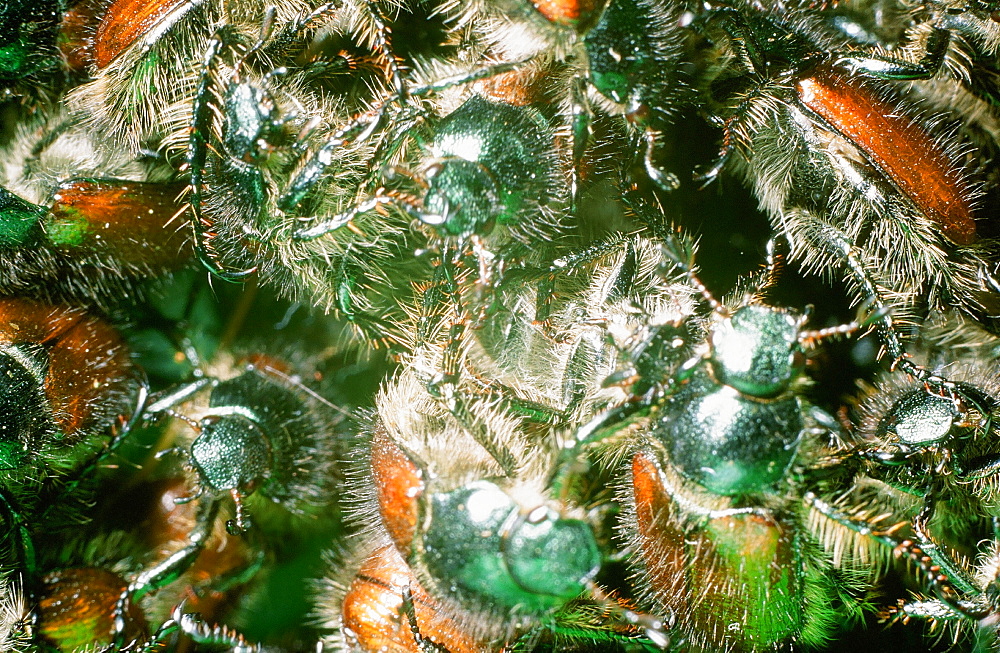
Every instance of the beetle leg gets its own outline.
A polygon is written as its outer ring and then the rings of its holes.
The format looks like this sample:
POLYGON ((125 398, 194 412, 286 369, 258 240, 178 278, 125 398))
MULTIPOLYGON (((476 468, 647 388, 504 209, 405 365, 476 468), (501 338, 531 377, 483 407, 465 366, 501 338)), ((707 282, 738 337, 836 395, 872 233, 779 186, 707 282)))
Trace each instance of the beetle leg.
POLYGON ((903 540, 894 547, 894 554, 898 557, 906 557, 916 568, 923 578, 927 590, 937 596, 940 602, 959 615, 970 620, 978 621, 987 617, 993 612, 984 600, 970 600, 963 598, 971 594, 979 594, 966 575, 948 556, 944 555, 939 548, 928 540, 933 549, 926 550, 911 540, 903 540), (963 592, 957 585, 968 586, 971 592, 963 592))
POLYGON ((141 649, 143 653, 150 653, 159 650, 168 645, 171 636, 179 632, 185 634, 195 643, 219 646, 228 646, 233 653, 255 653, 261 650, 258 645, 249 643, 241 634, 225 626, 215 625, 210 625, 201 620, 200 615, 184 613, 184 602, 174 608, 171 614, 171 618, 162 624, 149 642, 141 649))
POLYGON ((950 31, 942 27, 935 27, 926 36, 923 45, 924 52, 920 59, 914 62, 882 52, 862 54, 852 52, 842 54, 835 59, 833 65, 845 68, 854 73, 858 73, 881 79, 892 80, 918 80, 933 77, 942 66, 950 41, 950 31))
POLYGON ((658 165, 657 166, 655 153, 659 140, 658 138, 659 132, 648 127, 645 131, 645 144, 643 160, 646 172, 652 180, 656 183, 658 187, 665 191, 676 191, 680 186, 680 181, 678 177, 675 173, 665 170, 658 165))
POLYGON ((212 94, 212 70, 214 61, 225 44, 225 28, 220 28, 210 40, 202 61, 202 70, 193 101, 187 160, 190 179, 192 221, 195 249, 200 261, 211 273, 227 281, 240 281, 256 271, 256 267, 242 270, 228 269, 218 261, 219 255, 212 242, 216 234, 212 230, 212 221, 203 214, 204 171, 206 166, 211 118, 210 98, 212 94))
POLYGON ((194 529, 188 536, 188 543, 181 549, 175 552, 153 567, 140 573, 124 590, 116 603, 114 624, 115 644, 124 645, 125 616, 128 602, 137 601, 147 594, 154 592, 178 579, 193 564, 200 554, 212 532, 220 504, 218 500, 212 499, 200 503, 194 529))
POLYGON ((409 585, 406 585, 402 590, 401 596, 402 602, 399 608, 399 612, 407 621, 411 633, 418 648, 421 653, 443 653, 445 650, 424 637, 421 632, 417 620, 413 596, 409 585))
POLYGON ((830 503, 821 499, 814 493, 810 491, 803 494, 803 502, 808 506, 827 518, 848 529, 864 537, 868 537, 881 544, 890 548, 895 548, 899 541, 893 534, 900 527, 899 523, 885 528, 879 528, 873 520, 855 517, 842 511, 830 503))
POLYGON ((398 203, 399 199, 386 195, 378 194, 359 205, 330 219, 308 228, 298 230, 292 234, 293 239, 306 241, 316 239, 336 230, 345 225, 358 216, 374 209, 381 205, 398 203))
POLYGON ((155 400, 147 406, 144 412, 144 417, 148 418, 164 412, 171 408, 187 401, 196 393, 209 386, 217 384, 216 380, 208 378, 202 378, 188 384, 183 385, 155 398, 155 400))

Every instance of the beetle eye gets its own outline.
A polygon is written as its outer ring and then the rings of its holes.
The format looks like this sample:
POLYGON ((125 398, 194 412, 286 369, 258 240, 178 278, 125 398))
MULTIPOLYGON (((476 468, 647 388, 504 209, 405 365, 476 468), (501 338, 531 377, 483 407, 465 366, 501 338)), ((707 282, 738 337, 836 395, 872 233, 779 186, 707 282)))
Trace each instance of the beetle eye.
POLYGON ((424 175, 428 180, 431 180, 441 172, 443 168, 443 164, 440 162, 435 162, 425 168, 424 175))

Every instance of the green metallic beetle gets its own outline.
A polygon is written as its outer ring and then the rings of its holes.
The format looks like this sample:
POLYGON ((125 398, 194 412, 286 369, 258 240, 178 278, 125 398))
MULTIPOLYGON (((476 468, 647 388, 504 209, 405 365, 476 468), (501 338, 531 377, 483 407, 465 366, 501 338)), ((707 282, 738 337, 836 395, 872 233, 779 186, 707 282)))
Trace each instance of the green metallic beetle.
POLYGON ((211 502, 221 495, 231 495, 236 507, 235 518, 226 524, 230 534, 241 534, 251 526, 244 512, 243 500, 258 493, 296 515, 305 515, 328 503, 336 436, 335 425, 340 418, 321 397, 305 388, 284 362, 265 356, 256 356, 241 374, 229 379, 203 378, 172 391, 152 402, 146 411, 147 416, 178 415, 173 408, 191 401, 205 390, 210 390, 208 406, 188 408, 196 411, 197 419, 187 415, 180 415, 197 433, 190 445, 170 450, 183 456, 193 472, 198 497, 204 493, 211 502))
POLYGON ((717 495, 734 496, 761 491, 773 486, 785 476, 793 459, 804 428, 803 405, 793 385, 802 373, 805 359, 801 346, 804 316, 765 305, 750 304, 725 315, 710 328, 708 351, 699 364, 681 371, 673 380, 680 388, 668 397, 661 416, 653 428, 653 436, 664 444, 673 466, 685 476, 717 495))
POLYGON ((806 349, 817 341, 856 329, 856 323, 817 331, 805 330, 806 315, 749 298, 732 310, 713 299, 692 273, 693 247, 675 235, 662 243, 662 271, 682 269, 713 309, 701 329, 694 317, 678 323, 650 324, 623 354, 623 371, 608 380, 623 383, 632 395, 626 402, 601 414, 580 430, 567 454, 575 460, 588 448, 616 438, 623 439, 629 473, 620 494, 626 508, 621 531, 633 555, 641 605, 658 615, 674 615, 677 623, 670 635, 694 651, 767 651, 820 643, 859 607, 850 595, 865 574, 849 565, 838 569, 823 548, 831 543, 826 534, 812 534, 814 519, 826 519, 827 533, 841 526, 852 536, 865 527, 831 508, 824 513, 803 500, 803 470, 837 429, 833 419, 804 399, 806 349), (695 354, 684 362, 671 355, 685 347, 661 348, 656 343, 687 338, 695 354))
POLYGON ((317 45, 317 30, 334 30, 339 3, 326 3, 287 22, 272 10, 260 12, 256 42, 237 25, 221 24, 200 51, 190 110, 181 111, 169 142, 174 149, 185 145, 190 181, 190 215, 196 254, 204 266, 217 277, 237 282, 253 275, 284 293, 329 311, 335 310, 351 321, 368 341, 390 340, 384 318, 407 275, 401 271, 412 266, 408 218, 394 213, 370 211, 330 238, 296 239, 303 223, 330 219, 358 202, 377 156, 377 141, 339 130, 367 100, 325 93, 327 86, 346 76, 380 97, 385 81, 356 74, 347 61, 331 52, 304 66, 296 59, 317 45))
POLYGON ((1000 454, 996 442, 997 420, 1000 415, 1000 386, 997 382, 997 367, 991 347, 996 344, 995 336, 978 333, 953 319, 939 325, 953 343, 963 338, 969 343, 962 347, 936 351, 932 327, 922 331, 922 357, 935 364, 945 355, 949 360, 935 368, 950 380, 938 389, 895 372, 882 374, 856 401, 856 425, 852 437, 826 463, 848 478, 841 502, 866 507, 867 512, 889 514, 902 525, 900 534, 888 541, 897 557, 906 556, 923 575, 925 595, 911 601, 902 601, 891 611, 902 618, 958 625, 963 630, 996 639, 996 546, 984 547, 984 543, 996 539, 997 508, 996 498, 1000 484, 1000 454))
POLYGON ((576 197, 589 175, 580 166, 592 142, 591 135, 595 115, 621 115, 645 143, 644 164, 648 176, 663 187, 672 189, 680 182, 676 176, 662 168, 661 153, 657 151, 658 139, 681 107, 687 107, 690 94, 682 59, 681 3, 665 3, 652 0, 569 0, 543 3, 524 0, 477 1, 454 3, 455 21, 467 26, 494 58, 504 62, 519 61, 539 68, 555 104, 561 104, 570 133, 573 162, 573 193, 576 197))
POLYGON ((375 521, 366 515, 365 523, 379 522, 414 571, 426 590, 459 615, 457 621, 484 639, 502 641, 530 627, 585 592, 601 566, 601 553, 591 527, 577 515, 558 509, 558 504, 545 494, 544 455, 529 458, 521 421, 484 405, 472 406, 477 422, 507 450, 518 452, 518 474, 511 476, 485 451, 412 374, 405 374, 382 391, 377 401, 378 417, 373 426, 367 475, 373 496, 366 511, 377 513, 375 521), (462 451, 461 457, 447 451, 462 451))
POLYGON ((116 607, 118 641, 122 643, 125 606, 170 584, 195 563, 212 534, 223 497, 231 497, 235 507, 234 517, 225 523, 229 535, 242 535, 253 526, 243 506, 249 500, 265 523, 264 530, 288 527, 288 515, 300 526, 319 517, 333 502, 334 465, 337 423, 341 418, 327 401, 301 383, 284 361, 257 354, 246 365, 242 373, 227 379, 205 377, 159 395, 145 409, 147 420, 170 415, 198 433, 190 443, 157 454, 177 453, 185 460, 196 492, 184 501, 198 500, 194 524, 184 545, 160 562, 137 575, 122 592, 116 607), (269 523, 264 514, 268 505, 279 506, 281 514, 269 523))
MULTIPOLYGON (((392 542, 413 578, 406 596, 390 600, 403 606, 399 614, 416 613, 406 604, 427 595, 439 605, 433 623, 403 623, 391 628, 382 620, 359 621, 358 594, 331 603, 334 624, 354 624, 342 639, 360 638, 374 648, 375 633, 399 632, 392 641, 402 650, 416 650, 414 641, 428 641, 444 650, 465 651, 471 638, 481 651, 551 638, 560 646, 587 641, 609 643, 631 641, 652 647, 645 634, 667 640, 657 623, 648 626, 625 605, 609 598, 594 580, 604 563, 607 544, 598 535, 590 512, 550 490, 551 467, 558 459, 552 430, 562 423, 553 407, 546 418, 529 418, 508 406, 530 404, 545 413, 545 393, 516 391, 499 380, 491 384, 493 397, 472 391, 483 379, 481 369, 472 380, 465 370, 477 360, 474 356, 451 369, 449 356, 466 354, 467 347, 451 348, 455 334, 446 330, 441 348, 428 344, 410 358, 408 367, 380 391, 354 488, 361 500, 353 517, 372 546, 392 542), (442 374, 426 372, 444 366, 442 374)), ((422 598, 419 613, 430 599, 422 598)))
POLYGON ((74 504, 71 494, 131 429, 146 397, 145 386, 119 333, 108 323, 74 307, 16 298, 3 298, 0 304, 0 510, 4 523, 3 538, 13 540, 15 558, 11 560, 4 551, 4 564, 31 577, 36 570, 30 530, 46 525, 46 519, 74 504))
MULTIPOLYGON (((424 141, 417 131, 423 149, 420 172, 410 178, 420 189, 421 197, 412 197, 403 192, 381 192, 349 211, 295 233, 295 239, 309 241, 338 230, 353 219, 382 205, 393 205, 401 208, 422 224, 431 227, 429 243, 440 250, 443 260, 458 262, 472 249, 479 263, 480 281, 488 282, 497 257, 512 262, 536 248, 538 233, 554 230, 565 184, 561 173, 562 165, 554 148, 555 136, 544 116, 534 108, 507 103, 476 94, 471 96, 456 109, 432 124, 424 141)), ((422 93, 422 87, 412 92, 422 93)))

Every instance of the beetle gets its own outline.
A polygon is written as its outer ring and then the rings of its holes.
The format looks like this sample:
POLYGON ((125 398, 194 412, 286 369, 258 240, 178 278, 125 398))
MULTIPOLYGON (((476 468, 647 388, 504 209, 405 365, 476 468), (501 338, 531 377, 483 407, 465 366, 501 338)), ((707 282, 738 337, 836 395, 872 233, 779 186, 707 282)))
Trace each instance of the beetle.
POLYGON ((620 527, 633 557, 640 603, 654 614, 675 616, 674 637, 693 650, 773 650, 799 642, 821 642, 840 620, 854 612, 850 588, 863 578, 846 558, 838 569, 824 547, 834 547, 838 538, 855 536, 861 548, 875 552, 880 544, 864 541, 866 526, 831 509, 819 515, 803 498, 809 477, 804 471, 837 427, 832 417, 803 399, 806 346, 857 329, 856 323, 815 331, 805 329, 805 314, 767 304, 751 294, 732 309, 716 301, 693 274, 693 246, 681 236, 673 235, 661 243, 661 270, 682 270, 713 310, 710 320, 699 328, 698 322, 650 324, 623 351, 622 373, 613 374, 606 383, 623 383, 630 397, 602 412, 576 432, 564 452, 566 470, 592 447, 617 441, 628 472, 618 493, 626 511, 620 527), (817 519, 829 526, 846 526, 848 533, 823 532, 811 522, 817 519), (661 346, 678 339, 689 340, 693 349, 661 346))
MULTIPOLYGON (((182 110, 163 111, 164 107, 188 103, 196 91, 199 73, 197 66, 206 43, 210 41, 218 25, 223 25, 236 41, 252 43, 261 30, 261 19, 271 11, 282 38, 269 52, 270 56, 283 57, 303 32, 331 19, 339 3, 322 4, 305 0, 289 0, 271 5, 256 0, 236 6, 213 0, 209 2, 194 0, 158 0, 152 4, 131 0, 115 0, 96 12, 91 42, 86 54, 92 79, 72 90, 65 100, 71 110, 85 116, 90 125, 133 152, 138 152, 149 142, 157 143, 175 129, 175 122, 182 110)), ((356 27, 366 34, 370 13, 352 5, 336 13, 348 21, 345 31, 356 27)))
POLYGON ((0 261, 4 262, 0 287, 4 293, 83 301, 107 308, 123 295, 136 294, 141 281, 164 279, 190 261, 193 250, 183 228, 184 203, 180 200, 185 184, 174 181, 171 172, 160 162, 142 157, 127 157, 121 150, 103 145, 77 121, 60 111, 21 125, 12 140, 3 147, 4 166, 0 172, 0 261))
POLYGON ((191 468, 196 493, 192 498, 204 496, 210 504, 220 495, 231 496, 236 510, 235 518, 227 522, 227 530, 233 535, 245 532, 250 526, 243 502, 252 495, 263 496, 295 515, 308 516, 330 501, 328 486, 332 476, 336 425, 342 417, 322 397, 302 384, 283 361, 267 356, 255 356, 240 374, 227 379, 206 377, 167 392, 150 403, 146 410, 146 417, 174 416, 194 430, 197 435, 188 445, 166 451, 181 455, 191 468), (191 405, 195 416, 174 409, 196 399, 198 394, 207 395, 207 406, 191 405))
MULTIPOLYGON (((593 579, 610 554, 611 544, 600 533, 613 512, 610 494, 597 478, 574 478, 548 487, 560 454, 560 433, 585 419, 621 393, 599 387, 609 348, 591 322, 602 311, 627 313, 632 298, 666 312, 685 305, 675 287, 650 274, 643 257, 656 250, 638 236, 592 252, 572 268, 577 279, 555 278, 548 290, 566 291, 550 298, 541 293, 549 327, 533 324, 539 299, 531 280, 550 273, 549 269, 509 277, 497 286, 498 300, 510 307, 490 316, 481 329, 468 328, 468 304, 419 298, 402 331, 409 334, 402 370, 380 391, 368 427, 369 439, 355 457, 364 461, 348 476, 354 496, 353 522, 361 528, 364 542, 356 555, 363 558, 392 544, 402 560, 391 564, 383 553, 361 564, 396 570, 395 583, 413 583, 409 597, 395 590, 377 596, 411 616, 368 623, 352 612, 377 600, 353 572, 338 575, 341 591, 334 593, 331 622, 353 630, 339 633, 339 642, 359 634, 347 620, 376 637, 391 630, 413 647, 422 637, 448 650, 477 645, 529 648, 541 639, 559 646, 585 646, 584 642, 662 647, 669 641, 664 624, 596 584, 593 579), (441 605, 424 627, 430 605, 441 605), (458 447, 466 453, 459 459, 447 453, 458 447), (361 605, 346 604, 356 596, 361 605)), ((437 295, 432 285, 424 293, 437 295)))
POLYGON ((997 467, 998 458, 993 439, 1000 395, 995 380, 996 365, 987 351, 992 337, 978 343, 977 333, 952 317, 936 327, 929 326, 922 331, 923 357, 937 365, 936 373, 948 376, 949 384, 937 388, 895 372, 878 376, 874 385, 866 385, 856 404, 853 432, 825 463, 847 477, 839 502, 865 507, 868 512, 889 514, 907 528, 905 533, 885 543, 920 570, 922 590, 939 598, 899 608, 900 617, 960 622, 988 619, 989 579, 966 568, 965 560, 978 556, 987 569, 989 556, 981 551, 981 542, 995 536, 997 467), (936 342, 935 331, 947 332, 947 340, 936 342))
MULTIPOLYGON (((91 567, 78 567, 46 573, 40 580, 41 587, 34 612, 39 641, 35 644, 50 647, 56 650, 75 650, 85 646, 111 644, 115 626, 117 600, 127 583, 120 575, 106 569, 91 567)), ((129 603, 124 612, 123 631, 129 641, 145 638, 148 627, 145 617, 137 605, 129 603)))
POLYGON ((128 643, 121 645, 113 644, 112 637, 115 631, 116 613, 116 601, 125 582, 120 575, 102 568, 71 568, 47 574, 42 580, 44 589, 36 608, 36 627, 39 637, 33 643, 37 650, 60 651, 82 650, 100 646, 99 650, 144 653, 162 650, 164 646, 177 645, 177 634, 185 635, 195 642, 213 645, 229 645, 235 650, 250 652, 260 650, 234 631, 225 627, 208 625, 197 615, 184 613, 184 601, 171 610, 171 615, 150 636, 146 617, 137 605, 128 604, 123 622, 128 643))
POLYGON ((110 443, 112 428, 125 426, 125 416, 134 416, 137 404, 141 407, 143 399, 141 375, 133 367, 120 335, 107 323, 79 309, 18 298, 5 298, 0 304, 0 343, 5 373, 3 444, 0 448, 0 476, 5 494, 27 509, 43 498, 36 487, 56 477, 65 477, 82 468, 110 443))
MULTIPOLYGON (((246 43, 224 25, 206 42, 190 112, 184 112, 184 130, 173 138, 183 137, 190 177, 191 221, 198 258, 214 276, 238 282, 254 275, 280 291, 329 311, 334 310, 352 322, 370 343, 389 339, 389 321, 382 316, 391 310, 399 276, 387 274, 387 269, 413 267, 412 258, 400 253, 409 251, 408 222, 399 216, 371 212, 333 238, 302 240, 293 238, 303 219, 319 219, 338 214, 357 200, 375 147, 362 139, 339 149, 335 164, 316 167, 316 156, 331 163, 324 153, 330 142, 343 143, 337 132, 354 101, 326 93, 322 82, 328 79, 324 59, 308 65, 269 66, 275 47, 290 57, 311 42, 300 33, 313 34, 315 25, 329 23, 332 9, 327 5, 291 24, 276 23, 273 14, 266 17, 258 40, 246 43)), ((387 83, 376 75, 370 83, 378 89, 387 83)))
MULTIPOLYGON (((583 169, 595 110, 625 116, 645 141, 644 166, 651 177, 663 187, 672 188, 679 184, 675 174, 662 169, 656 147, 660 132, 668 126, 680 107, 691 99, 680 64, 682 46, 679 28, 679 7, 667 8, 645 0, 615 0, 611 2, 566 3, 539 5, 518 0, 499 4, 474 1, 447 5, 439 10, 454 23, 452 31, 476 60, 488 62, 477 66, 441 66, 450 73, 421 84, 408 84, 401 78, 390 100, 344 127, 344 135, 366 133, 384 118, 387 106, 474 83, 476 93, 516 105, 546 104, 559 110, 553 118, 560 132, 569 131, 569 201, 576 206, 590 171, 583 169)), ((407 111, 388 120, 405 124, 407 111)))
POLYGON ((957 150, 936 137, 933 129, 906 108, 905 96, 897 97, 877 80, 923 79, 937 71, 951 36, 947 29, 937 26, 927 38, 922 56, 914 61, 873 50, 851 49, 819 28, 809 13, 797 12, 781 17, 723 7, 708 12, 696 25, 707 40, 705 66, 711 70, 700 83, 714 119, 725 128, 722 156, 706 178, 712 178, 726 164, 753 189, 776 231, 791 243, 792 256, 810 270, 846 269, 839 247, 829 242, 825 224, 842 233, 884 293, 892 296, 893 309, 904 313, 925 304, 934 307, 955 303, 973 312, 990 303, 990 243, 977 238, 974 208, 980 191, 958 162, 957 150), (721 51, 729 56, 727 66, 710 66, 721 51))
MULTIPOLYGON (((422 638, 453 640, 457 650, 476 642, 500 645, 550 632, 570 643, 579 638, 610 642, 646 636, 665 645, 663 625, 610 600, 592 581, 603 561, 602 550, 585 513, 550 496, 545 489, 547 456, 541 447, 526 459, 530 420, 497 409, 497 400, 482 399, 466 391, 459 377, 447 372, 422 380, 420 371, 404 371, 380 392, 370 427, 371 439, 353 491, 359 496, 354 518, 373 545, 388 541, 394 546, 418 584, 410 592, 414 600, 425 593, 442 606, 426 630, 420 627, 419 610, 416 619, 422 638), (610 606, 605 622, 588 625, 577 602, 590 603, 588 596, 600 606, 610 606), (467 454, 460 460, 446 452, 460 446, 467 454), (633 624, 623 636, 613 627, 627 622, 633 624), (456 623, 459 635, 449 635, 447 623, 456 623)), ((544 447, 544 435, 532 436, 544 447)))
POLYGON ((310 241, 341 229, 356 217, 384 204, 397 205, 430 229, 429 244, 441 250, 438 277, 444 277, 453 294, 460 274, 449 269, 460 267, 470 248, 476 258, 476 284, 490 287, 505 266, 513 266, 533 252, 540 234, 557 232, 565 182, 560 173, 561 165, 554 148, 554 135, 544 116, 532 107, 520 106, 474 94, 451 112, 431 124, 418 175, 413 178, 423 197, 412 199, 399 192, 382 192, 343 214, 293 233, 297 240, 310 241))
MULTIPOLYGON (((3 386, 4 421, 0 446, 0 507, 5 521, 3 557, 6 565, 18 578, 18 587, 7 583, 4 599, 13 601, 18 591, 34 599, 44 584, 35 545, 36 536, 71 516, 78 519, 87 495, 81 486, 93 470, 124 440, 142 411, 146 393, 141 373, 134 368, 120 334, 110 325, 78 308, 17 298, 4 298, 0 304, 0 361, 6 381, 3 386)), ((10 634, 12 642, 26 637, 20 628, 10 634)))
MULTIPOLYGON (((691 100, 682 62, 681 6, 638 0, 615 0, 586 2, 533 3, 516 0, 502 3, 478 2, 456 3, 457 24, 472 30, 482 50, 505 61, 533 61, 547 75, 565 75, 565 80, 552 92, 554 104, 561 105, 571 132, 573 163, 572 196, 575 201, 584 178, 578 166, 588 145, 594 111, 624 116, 645 141, 644 167, 649 176, 662 187, 672 190, 679 182, 675 174, 663 169, 656 147, 660 132, 670 125, 675 114, 691 100)), ((509 82, 502 76, 495 81, 500 87, 509 82)))
POLYGON ((194 502, 196 507, 187 532, 176 536, 181 543, 132 577, 117 599, 115 644, 125 644, 124 619, 128 604, 160 591, 186 573, 197 578, 200 565, 213 567, 208 588, 220 574, 240 579, 251 576, 262 561, 240 555, 241 548, 234 545, 236 561, 228 560, 235 554, 217 555, 228 547, 216 544, 210 556, 205 549, 216 537, 215 533, 222 497, 231 497, 236 513, 225 522, 225 531, 231 536, 244 534, 252 528, 244 504, 248 499, 258 510, 266 531, 286 529, 289 517, 301 527, 318 517, 320 510, 332 504, 337 415, 332 405, 300 382, 283 361, 257 354, 240 374, 227 379, 204 377, 154 396, 143 414, 148 421, 168 415, 198 433, 190 443, 161 451, 159 455, 178 454, 185 460, 195 492, 191 496, 173 498, 177 502, 194 502), (265 507, 268 503, 281 507, 267 519, 265 507))
POLYGON ((997 455, 991 443, 1000 395, 992 381, 993 365, 950 365, 948 376, 953 383, 951 392, 931 392, 922 384, 897 378, 882 378, 859 403, 860 420, 851 455, 866 461, 867 472, 894 487, 919 495, 936 496, 968 505, 977 503, 973 497, 987 497, 993 493, 997 455))

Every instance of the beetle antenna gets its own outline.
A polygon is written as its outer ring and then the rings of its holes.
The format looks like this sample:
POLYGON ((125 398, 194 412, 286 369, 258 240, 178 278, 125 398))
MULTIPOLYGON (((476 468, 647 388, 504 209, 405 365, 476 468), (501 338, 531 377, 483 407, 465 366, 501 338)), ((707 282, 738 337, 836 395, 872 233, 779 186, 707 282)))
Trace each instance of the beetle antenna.
POLYGON ((201 74, 193 101, 187 160, 189 175, 191 217, 195 249, 199 260, 210 273, 224 280, 235 282, 245 279, 256 271, 256 266, 241 270, 227 268, 222 262, 213 242, 217 235, 212 229, 214 222, 202 213, 204 181, 203 175, 207 162, 207 151, 210 146, 208 134, 210 130, 212 105, 210 101, 213 63, 225 43, 225 28, 219 28, 210 40, 203 57, 201 74))
POLYGON ((848 323, 816 330, 803 330, 799 332, 798 339, 800 343, 805 347, 814 347, 821 341, 838 337, 852 334, 860 328, 860 323, 856 321, 848 323))
POLYGON ((235 508, 235 518, 226 521, 226 531, 231 535, 242 535, 248 531, 251 527, 251 523, 245 511, 243 500, 244 495, 238 489, 234 488, 230 490, 230 494, 233 500, 235 508))

